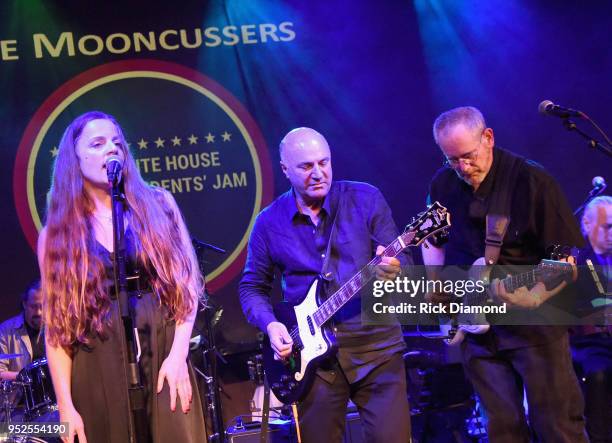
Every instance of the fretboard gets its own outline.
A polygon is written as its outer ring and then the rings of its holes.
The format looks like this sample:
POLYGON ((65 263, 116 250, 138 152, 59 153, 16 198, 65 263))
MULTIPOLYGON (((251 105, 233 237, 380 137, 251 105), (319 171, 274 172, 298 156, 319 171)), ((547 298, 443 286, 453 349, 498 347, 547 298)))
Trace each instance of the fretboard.
MULTIPOLYGON (((548 260, 544 260, 531 270, 526 272, 506 277, 502 281, 504 288, 507 293, 512 293, 517 289, 524 286, 529 288, 539 282, 547 282, 553 278, 572 272, 572 267, 570 263, 548 260)), ((470 306, 482 304, 488 300, 490 296, 488 290, 481 293, 466 293, 464 300, 464 304, 470 306)), ((488 288, 490 284, 485 285, 488 288)))
POLYGON ((539 282, 545 282, 550 279, 563 274, 571 272, 572 268, 571 264, 564 262, 543 261, 531 271, 506 277, 503 282, 506 292, 513 292, 517 289, 524 286, 529 288, 539 282))
POLYGON ((411 245, 416 233, 415 231, 408 231, 399 236, 390 244, 385 249, 382 254, 375 257, 323 303, 319 307, 313 314, 314 321, 319 328, 326 322, 343 306, 352 298, 375 276, 375 267, 380 264, 382 256, 395 257, 401 253, 405 248, 411 245))

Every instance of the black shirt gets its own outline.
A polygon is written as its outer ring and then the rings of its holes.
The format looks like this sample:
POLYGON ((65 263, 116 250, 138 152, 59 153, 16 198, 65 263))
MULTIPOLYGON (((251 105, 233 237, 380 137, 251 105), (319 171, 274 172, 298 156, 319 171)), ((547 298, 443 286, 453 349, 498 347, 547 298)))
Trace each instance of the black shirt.
MULTIPOLYGON (((547 248, 552 245, 582 246, 583 239, 571 210, 556 180, 551 176, 538 164, 526 159, 518 174, 516 187, 513 193, 510 214, 510 223, 502 246, 498 263, 505 265, 525 265, 536 264, 545 257, 547 248)), ((460 179, 452 169, 446 167, 439 170, 432 180, 430 187, 430 200, 437 200, 449 209, 453 224, 447 239, 439 239, 438 245, 446 243, 445 263, 452 265, 467 265, 484 255, 485 243, 485 221, 499 169, 505 157, 515 155, 500 148, 495 148, 493 154, 493 163, 491 169, 475 193, 471 186, 460 179)))
MULTIPOLYGON (((503 242, 498 263, 504 265, 527 265, 536 264, 546 256, 548 247, 557 244, 579 247, 583 245, 583 239, 570 207, 556 180, 535 162, 526 159, 520 168, 512 195, 510 211, 510 223, 503 242)), ((434 176, 430 185, 429 201, 438 201, 450 210, 452 225, 448 237, 435 239, 434 244, 438 246, 445 245, 445 265, 470 265, 485 253, 485 221, 500 170, 514 154, 499 148, 494 148, 492 167, 475 193, 472 187, 460 179, 452 169, 447 167, 441 168, 434 176)), ((498 326, 491 329, 499 336, 501 347, 513 347, 547 341, 551 335, 558 335, 563 328, 498 326)), ((473 336, 468 336, 473 340, 478 340, 473 336)))

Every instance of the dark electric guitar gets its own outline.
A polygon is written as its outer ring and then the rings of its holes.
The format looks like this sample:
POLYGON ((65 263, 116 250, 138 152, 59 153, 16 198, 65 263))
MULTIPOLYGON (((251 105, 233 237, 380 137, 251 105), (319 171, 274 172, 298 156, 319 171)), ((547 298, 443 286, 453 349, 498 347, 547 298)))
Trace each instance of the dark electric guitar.
MULTIPOLYGON (((376 256, 338 290, 324 301, 321 286, 321 277, 314 280, 302 302, 295 304, 283 302, 275 306, 274 311, 277 319, 286 326, 293 340, 292 354, 285 360, 277 360, 268 340, 264 346, 264 367, 270 386, 277 398, 286 404, 295 403, 304 397, 311 385, 318 362, 334 354, 336 350, 335 338, 328 321, 375 276, 375 268, 381 261, 381 256, 376 256)), ((386 247, 382 255, 392 257, 396 256, 409 246, 417 246, 428 237, 450 227, 450 215, 445 207, 436 202, 406 227, 405 231, 386 247)))
MULTIPOLYGON (((543 260, 530 271, 505 277, 501 281, 507 293, 511 293, 521 287, 532 288, 537 282, 547 283, 558 280, 561 276, 568 284, 577 279, 577 267, 572 263, 567 261, 553 260, 543 260)), ((441 334, 451 337, 446 343, 452 346, 460 344, 464 339, 466 334, 484 334, 491 328, 484 313, 460 313, 452 320, 440 325, 441 334)), ((464 306, 482 306, 492 302, 489 292, 491 266, 485 266, 485 258, 481 257, 474 262, 469 274, 470 279, 474 281, 483 281, 487 290, 480 294, 466 295, 462 302, 464 306)))

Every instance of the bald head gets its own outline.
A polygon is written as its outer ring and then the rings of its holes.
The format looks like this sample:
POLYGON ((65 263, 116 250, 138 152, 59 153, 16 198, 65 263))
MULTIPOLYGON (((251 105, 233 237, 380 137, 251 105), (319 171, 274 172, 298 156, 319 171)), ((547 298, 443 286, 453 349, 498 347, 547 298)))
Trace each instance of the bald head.
POLYGON ((305 127, 299 127, 301 128, 296 128, 287 133, 280 143, 279 148, 281 160, 283 162, 285 153, 290 150, 299 150, 310 149, 318 146, 325 147, 329 152, 329 146, 325 138, 320 133, 313 129, 305 127))
POLYGON ((284 174, 289 180, 296 194, 297 198, 308 204, 323 200, 329 191, 332 180, 331 155, 329 146, 325 138, 314 129, 302 127, 291 130, 282 140, 279 147, 281 160, 280 164, 284 174))

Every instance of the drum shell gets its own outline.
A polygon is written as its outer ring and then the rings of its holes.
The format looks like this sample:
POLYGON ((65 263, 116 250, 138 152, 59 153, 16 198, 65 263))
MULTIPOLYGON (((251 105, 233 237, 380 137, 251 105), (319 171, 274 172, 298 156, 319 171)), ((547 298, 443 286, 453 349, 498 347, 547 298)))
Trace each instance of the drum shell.
POLYGON ((35 360, 21 370, 17 378, 23 385, 23 399, 25 410, 25 416, 28 421, 32 421, 39 417, 57 409, 56 400, 48 365, 46 357, 41 359, 35 360))

